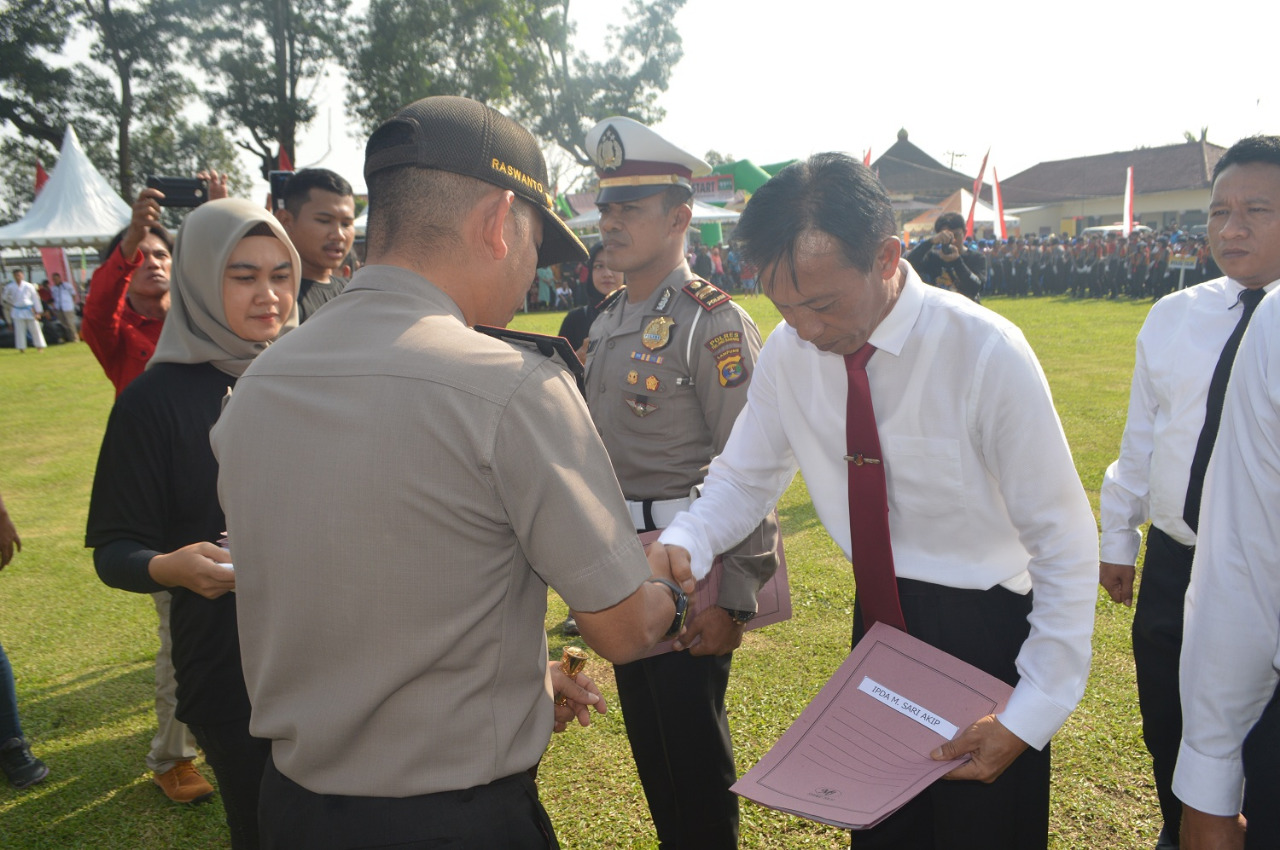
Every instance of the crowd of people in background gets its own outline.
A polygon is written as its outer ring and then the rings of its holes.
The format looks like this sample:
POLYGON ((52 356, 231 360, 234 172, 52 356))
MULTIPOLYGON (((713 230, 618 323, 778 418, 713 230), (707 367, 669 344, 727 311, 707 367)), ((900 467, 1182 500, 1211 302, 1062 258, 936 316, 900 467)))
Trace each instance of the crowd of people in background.
POLYGON ((1221 276, 1204 235, 1193 235, 1177 230, 1132 232, 1127 238, 1118 232, 1073 237, 1066 234, 1046 236, 1010 237, 1004 241, 978 240, 967 243, 985 258, 984 294, 1018 297, 1067 295, 1078 298, 1159 298, 1167 293, 1221 276), (1195 265, 1183 270, 1170 261, 1174 256, 1191 258, 1195 265))
MULTIPOLYGON (((1221 276, 1205 236, 1177 229, 1143 230, 1125 236, 1117 231, 1085 235, 1011 236, 1004 240, 965 238, 962 249, 967 261, 977 254, 978 262, 969 262, 981 283, 976 296, 995 295, 1014 297, 1065 296, 1076 298, 1124 298, 1156 300, 1167 294, 1221 276)), ((600 300, 591 284, 588 263, 577 263, 542 269, 530 288, 525 304, 526 311, 575 309, 600 300)), ((712 246, 696 241, 686 257, 693 272, 729 293, 747 295, 757 293, 757 271, 727 243, 712 246)), ((951 280, 940 282, 916 260, 925 256, 912 254, 912 261, 927 282, 975 296, 951 280)), ((919 241, 908 247, 920 248, 919 241)))

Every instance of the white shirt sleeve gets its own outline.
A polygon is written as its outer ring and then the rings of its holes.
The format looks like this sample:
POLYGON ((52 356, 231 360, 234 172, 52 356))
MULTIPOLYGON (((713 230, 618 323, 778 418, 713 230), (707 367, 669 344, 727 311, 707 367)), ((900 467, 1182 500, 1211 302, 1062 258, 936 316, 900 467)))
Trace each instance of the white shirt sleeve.
POLYGON ((1036 749, 1044 748, 1082 698, 1089 671, 1096 596, 1097 528, 1058 419, 1046 379, 1026 341, 1015 331, 993 346, 991 357, 975 373, 976 402, 973 406, 981 454, 990 474, 996 478, 1009 518, 1030 557, 1027 567, 1034 591, 1029 633, 1016 659, 1020 680, 1000 720, 1009 730, 1036 749))
POLYGON ((1187 805, 1210 814, 1228 816, 1240 812, 1244 781, 1240 748, 1275 692, 1280 676, 1280 526, 1273 515, 1280 502, 1280 343, 1280 301, 1269 295, 1257 312, 1242 342, 1227 390, 1221 425, 1206 477, 1196 556, 1187 598, 1180 670, 1183 734, 1172 790, 1187 805))
POLYGON ((1141 544, 1140 526, 1148 519, 1150 511, 1149 494, 1151 464, 1154 447, 1154 424, 1159 402, 1150 381, 1143 336, 1139 334, 1130 394, 1129 408, 1119 456, 1106 470, 1100 491, 1101 541, 1100 560, 1107 563, 1135 565, 1141 544))

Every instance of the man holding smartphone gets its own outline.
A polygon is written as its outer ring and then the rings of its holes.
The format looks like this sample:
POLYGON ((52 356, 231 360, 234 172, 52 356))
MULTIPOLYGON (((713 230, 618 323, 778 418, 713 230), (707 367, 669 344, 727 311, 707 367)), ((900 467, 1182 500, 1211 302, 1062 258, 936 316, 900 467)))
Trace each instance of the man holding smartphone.
POLYGON ((978 252, 965 247, 966 221, 960 214, 952 212, 941 215, 935 222, 935 232, 932 237, 917 244, 907 256, 907 260, 927 282, 939 287, 956 291, 975 301, 979 301, 985 275, 985 258, 978 252))

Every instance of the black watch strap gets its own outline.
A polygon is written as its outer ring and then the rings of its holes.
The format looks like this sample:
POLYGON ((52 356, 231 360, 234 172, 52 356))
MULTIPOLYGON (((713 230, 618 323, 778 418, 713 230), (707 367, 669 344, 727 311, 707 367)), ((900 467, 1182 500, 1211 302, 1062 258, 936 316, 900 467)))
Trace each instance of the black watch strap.
POLYGON ((675 616, 671 626, 663 636, 663 640, 672 638, 678 635, 685 622, 688 608, 688 600, 686 594, 677 584, 670 580, 662 577, 652 577, 645 582, 660 584, 666 587, 671 591, 675 608, 675 616))
POLYGON ((733 609, 721 606, 728 614, 735 625, 744 626, 752 619, 756 616, 756 611, 733 609))

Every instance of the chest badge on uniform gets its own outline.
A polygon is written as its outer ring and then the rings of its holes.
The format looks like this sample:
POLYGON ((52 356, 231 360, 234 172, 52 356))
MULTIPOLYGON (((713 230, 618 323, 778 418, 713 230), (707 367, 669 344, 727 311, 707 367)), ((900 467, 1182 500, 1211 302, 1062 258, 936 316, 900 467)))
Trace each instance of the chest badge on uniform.
POLYGON ((639 377, 639 373, 635 370, 630 370, 627 374, 626 379, 626 383, 630 385, 634 385, 638 383, 639 377))
POLYGON ((640 397, 635 398, 629 398, 625 401, 635 415, 642 418, 657 410, 657 406, 640 397))
POLYGON ((654 375, 650 375, 646 377, 644 384, 646 389, 650 392, 655 392, 659 390, 661 386, 660 380, 654 375))
POLYGON ((674 320, 666 316, 659 316, 648 323, 642 332, 642 345, 649 350, 658 350, 670 343, 670 331, 674 324, 674 320))

